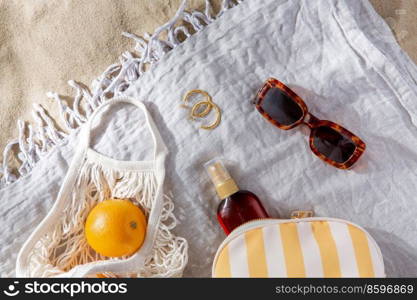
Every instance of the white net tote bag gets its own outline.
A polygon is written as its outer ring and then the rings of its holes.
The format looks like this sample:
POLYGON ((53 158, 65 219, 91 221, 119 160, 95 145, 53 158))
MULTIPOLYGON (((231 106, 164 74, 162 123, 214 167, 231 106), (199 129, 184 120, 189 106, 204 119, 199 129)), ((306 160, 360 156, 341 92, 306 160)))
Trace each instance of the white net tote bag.
MULTIPOLYGON (((76 277, 93 276, 97 274, 107 274, 119 276, 142 277, 180 277, 187 261, 188 246, 185 239, 174 236, 171 231, 175 222, 172 199, 164 195, 163 186, 165 175, 165 161, 167 149, 149 113, 143 103, 127 98, 116 98, 108 101, 96 110, 80 134, 76 152, 52 209, 27 240, 20 251, 17 259, 16 274, 20 277, 76 277), (141 208, 147 218, 146 236, 142 245, 136 253, 127 257, 113 258, 105 257, 97 253, 88 245, 84 235, 84 225, 88 214, 95 205, 109 198, 117 198, 128 199, 141 208), (132 104, 143 110, 153 140, 154 148, 154 160, 140 161, 124 161, 113 159, 97 152, 90 147, 90 133, 92 129, 93 120, 99 117, 98 122, 102 121, 103 112, 115 103, 132 104)), ((144 141, 143 145, 150 147, 152 141, 144 141)))

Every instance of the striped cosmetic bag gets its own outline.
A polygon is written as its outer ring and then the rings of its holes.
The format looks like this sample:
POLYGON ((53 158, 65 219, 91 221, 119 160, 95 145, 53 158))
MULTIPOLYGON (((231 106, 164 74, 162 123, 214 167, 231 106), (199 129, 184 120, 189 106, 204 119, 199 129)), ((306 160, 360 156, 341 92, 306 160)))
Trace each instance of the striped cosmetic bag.
POLYGON ((330 218, 302 218, 298 219, 265 219, 248 222, 235 229, 221 244, 215 256, 212 269, 212 277, 350 277, 385 277, 384 264, 380 249, 373 238, 362 228, 347 221, 330 218))

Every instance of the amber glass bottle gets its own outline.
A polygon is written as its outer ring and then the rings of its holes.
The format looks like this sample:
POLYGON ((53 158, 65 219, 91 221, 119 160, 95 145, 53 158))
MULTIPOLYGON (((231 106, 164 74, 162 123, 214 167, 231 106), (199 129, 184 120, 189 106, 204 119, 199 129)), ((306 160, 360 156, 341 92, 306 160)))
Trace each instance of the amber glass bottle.
POLYGON ((268 218, 269 216, 256 195, 251 192, 239 189, 237 185, 225 167, 222 161, 218 159, 214 159, 205 164, 206 169, 216 189, 218 195, 221 200, 217 210, 217 217, 220 224, 226 234, 230 234, 231 231, 237 227, 249 221, 256 219, 268 218))

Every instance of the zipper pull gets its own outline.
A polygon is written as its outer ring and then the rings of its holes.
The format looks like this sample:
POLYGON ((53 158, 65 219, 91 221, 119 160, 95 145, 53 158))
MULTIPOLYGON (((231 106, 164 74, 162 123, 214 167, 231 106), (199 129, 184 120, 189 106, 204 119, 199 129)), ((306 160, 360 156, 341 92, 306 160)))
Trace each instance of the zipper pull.
POLYGON ((314 216, 314 212, 311 210, 296 210, 291 212, 291 219, 308 218, 310 218, 314 216))

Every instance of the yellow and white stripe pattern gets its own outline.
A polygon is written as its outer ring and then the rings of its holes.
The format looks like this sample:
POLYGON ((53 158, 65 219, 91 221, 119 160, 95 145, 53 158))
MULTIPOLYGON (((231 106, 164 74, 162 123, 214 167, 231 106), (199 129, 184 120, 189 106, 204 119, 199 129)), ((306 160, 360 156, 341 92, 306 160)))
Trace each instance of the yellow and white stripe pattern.
POLYGON ((378 246, 372 238, 365 231, 350 223, 337 220, 309 220, 293 222, 291 221, 285 222, 281 220, 274 224, 269 223, 263 226, 257 226, 238 235, 225 244, 217 253, 213 268, 213 277, 385 277, 383 260, 378 246))

